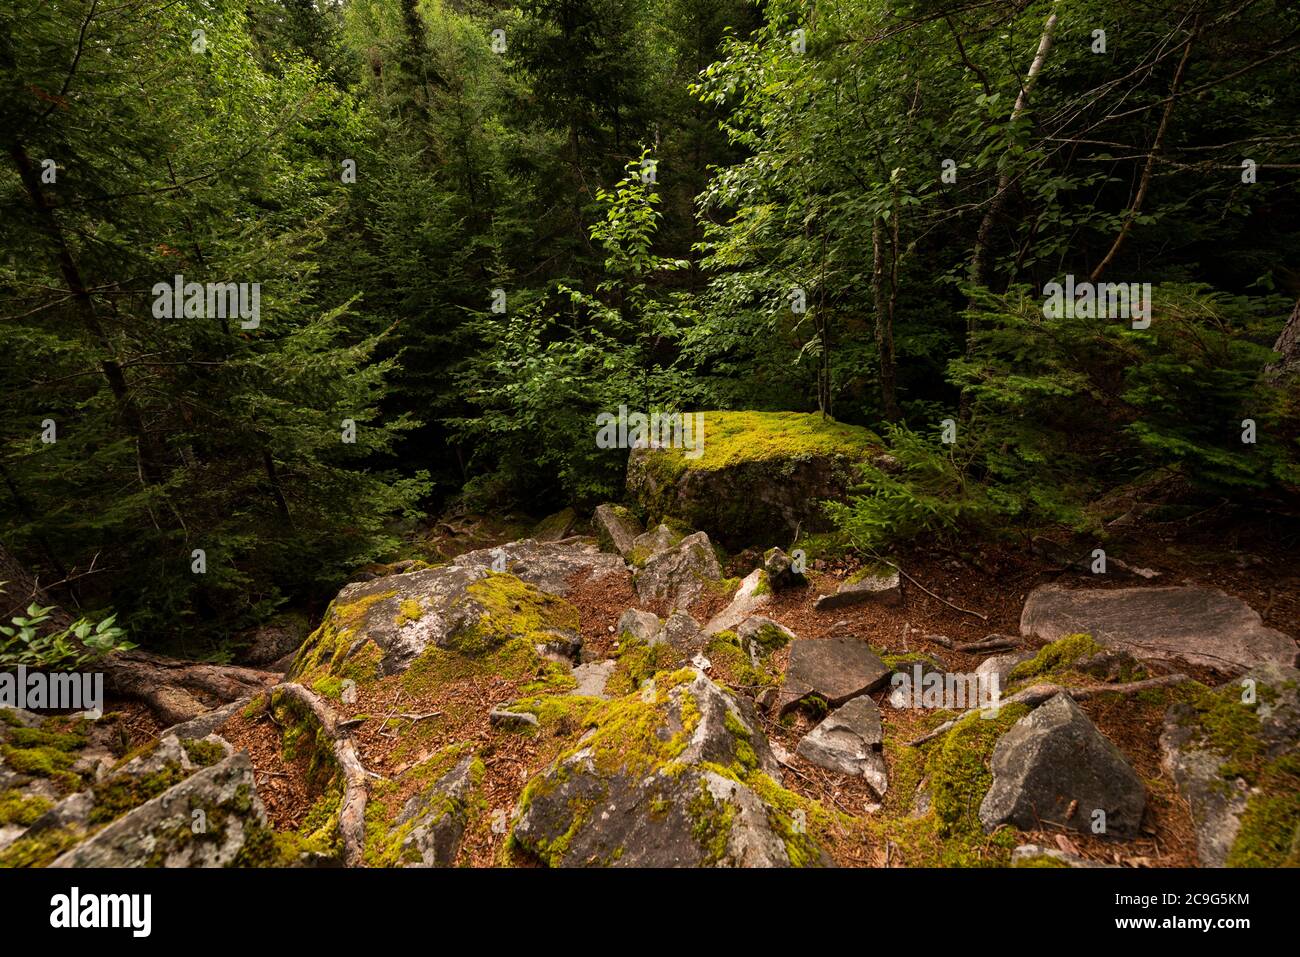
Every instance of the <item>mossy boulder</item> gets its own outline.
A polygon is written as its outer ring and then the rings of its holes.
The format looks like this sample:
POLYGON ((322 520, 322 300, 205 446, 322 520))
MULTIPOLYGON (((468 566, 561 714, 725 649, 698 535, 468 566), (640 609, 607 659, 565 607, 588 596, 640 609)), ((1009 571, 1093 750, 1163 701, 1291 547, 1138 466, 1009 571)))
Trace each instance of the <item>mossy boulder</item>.
POLYGON ((546 593, 562 597, 568 594, 574 583, 588 577, 599 580, 609 578, 626 580, 628 576, 626 565, 619 557, 601 551, 594 539, 571 539, 561 542, 540 542, 530 538, 494 547, 470 551, 455 558, 452 566, 508 573, 546 593))
POLYGON ((660 674, 640 692, 588 708, 584 717, 591 730, 527 786, 521 798, 511 836, 514 847, 551 866, 782 866, 830 863, 825 852, 803 823, 818 809, 800 807, 800 800, 781 787, 779 767, 751 707, 692 669, 660 674))
POLYGON ((568 601, 508 573, 497 573, 472 560, 465 563, 440 566, 344 587, 327 611, 321 624, 300 650, 289 673, 290 678, 332 697, 346 679, 361 684, 405 671, 432 648, 480 658, 512 643, 521 643, 541 653, 574 658, 580 646, 577 611, 568 601))
POLYGON ((828 527, 818 505, 822 500, 842 498, 855 479, 855 466, 880 447, 879 439, 869 430, 824 419, 821 415, 788 412, 722 411, 704 413, 703 453, 691 459, 682 448, 635 448, 629 455, 626 490, 653 524, 671 516, 694 528, 703 529, 727 547, 764 546, 790 539, 797 529, 814 530, 828 527))
POLYGON ((1267 664, 1248 671, 1244 676, 1212 690, 1195 684, 1186 699, 1172 705, 1166 715, 1160 740, 1162 763, 1190 807, 1196 828, 1198 856, 1202 866, 1300 866, 1300 670, 1267 664))

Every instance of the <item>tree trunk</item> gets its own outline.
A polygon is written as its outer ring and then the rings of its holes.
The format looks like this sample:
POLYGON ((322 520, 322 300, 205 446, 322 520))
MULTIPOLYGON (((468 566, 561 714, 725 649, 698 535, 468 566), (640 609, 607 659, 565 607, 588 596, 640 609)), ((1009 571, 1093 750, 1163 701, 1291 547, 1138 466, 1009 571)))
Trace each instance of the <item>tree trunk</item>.
POLYGON ((1264 382, 1271 384, 1279 384, 1300 372, 1300 300, 1299 299, 1273 347, 1273 351, 1279 353, 1281 358, 1266 366, 1263 373, 1264 382))
POLYGON ((39 177, 23 146, 17 142, 11 142, 9 151, 41 226, 54 248, 59 267, 84 327, 93 337, 106 355, 100 362, 100 368, 110 388, 120 415, 129 433, 136 439, 142 475, 148 484, 160 484, 163 477, 161 456, 151 435, 146 431, 141 414, 132 397, 122 368, 112 355, 111 345, 99 320, 94 305, 51 206, 41 190, 39 177))
POLYGON ((896 374, 893 335, 893 295, 887 301, 883 291, 884 277, 884 242, 882 221, 878 216, 873 223, 872 235, 873 245, 873 295, 875 310, 875 340, 878 350, 880 384, 883 416, 889 421, 898 421, 900 417, 896 396, 895 382, 896 374))

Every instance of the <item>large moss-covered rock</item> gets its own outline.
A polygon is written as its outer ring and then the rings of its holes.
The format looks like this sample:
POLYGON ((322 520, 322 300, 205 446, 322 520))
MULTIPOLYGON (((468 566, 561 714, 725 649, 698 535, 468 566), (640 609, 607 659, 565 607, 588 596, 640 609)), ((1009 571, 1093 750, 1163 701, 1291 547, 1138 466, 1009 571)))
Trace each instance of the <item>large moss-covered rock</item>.
POLYGON ((1202 866, 1300 866, 1300 670, 1265 664, 1218 688, 1193 687, 1190 699, 1173 704, 1167 713, 1161 738, 1162 762, 1190 806, 1196 829, 1198 856, 1202 866))
POLYGON ((585 716, 592 729, 524 789, 511 835, 515 846, 552 866, 785 866, 829 863, 828 857, 804 824, 815 808, 803 809, 798 798, 781 787, 779 767, 750 707, 693 669, 661 674, 640 692, 594 706, 585 716))
POLYGON ((741 411, 704 413, 703 453, 690 459, 682 448, 635 448, 628 457, 627 490, 652 524, 670 516, 705 532, 728 547, 765 546, 791 538, 797 527, 807 531, 825 527, 819 505, 820 500, 842 497, 854 480, 854 467, 879 447, 879 439, 867 429, 823 419, 819 414, 741 411))
POLYGON ((514 642, 541 653, 573 656, 580 646, 577 611, 568 601, 508 573, 497 573, 466 555, 466 561, 350 585, 340 591, 318 628, 299 651, 288 677, 327 695, 336 695, 343 680, 352 680, 359 684, 404 671, 432 649, 478 658, 514 642))

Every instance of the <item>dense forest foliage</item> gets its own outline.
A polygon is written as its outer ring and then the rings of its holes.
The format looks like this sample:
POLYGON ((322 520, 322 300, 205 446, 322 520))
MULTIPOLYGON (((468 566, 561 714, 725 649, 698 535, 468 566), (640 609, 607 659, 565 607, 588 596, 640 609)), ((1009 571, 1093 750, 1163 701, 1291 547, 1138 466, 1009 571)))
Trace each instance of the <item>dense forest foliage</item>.
POLYGON ((620 497, 626 451, 596 447, 594 416, 612 410, 756 409, 814 411, 878 430, 903 470, 865 475, 864 495, 834 511, 855 542, 1089 522, 1085 505, 1118 486, 1174 475, 1209 495, 1278 502, 1300 487, 1300 395, 1293 377, 1300 293, 1300 5, 1290 0, 816 0, 520 0, 15 0, 0 10, 0 317, 3 323, 0 516, 6 544, 95 616, 114 610, 137 642, 194 637, 205 648, 305 597, 331 593, 359 564, 396 557, 421 517, 452 509, 545 511, 620 497), (259 284, 257 310, 218 316, 157 290, 177 282, 259 284), (1044 307, 1052 284, 1150 290, 1149 312, 1044 307))

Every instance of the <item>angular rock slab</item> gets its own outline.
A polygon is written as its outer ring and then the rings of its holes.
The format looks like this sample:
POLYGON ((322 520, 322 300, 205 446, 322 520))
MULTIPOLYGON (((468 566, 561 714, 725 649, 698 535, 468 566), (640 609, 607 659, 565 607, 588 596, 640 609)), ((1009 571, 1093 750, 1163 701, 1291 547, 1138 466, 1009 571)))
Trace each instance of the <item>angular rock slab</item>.
POLYGON ((979 809, 979 818, 987 832, 1004 823, 1030 831, 1052 823, 1090 834, 1094 811, 1105 811, 1105 836, 1124 837, 1138 834, 1145 803, 1145 787, 1117 747, 1104 736, 1070 697, 1062 692, 1020 719, 997 742, 992 757, 993 782, 979 809), (1067 818, 1072 802, 1078 802, 1073 815, 1067 818))
POLYGON ((617 663, 615 659, 607 659, 582 664, 574 668, 572 674, 577 684, 571 694, 583 696, 606 698, 605 688, 616 667, 617 663))
POLYGON ((685 610, 703 595, 707 582, 721 581, 722 572, 707 535, 702 532, 696 532, 680 541, 676 546, 650 557, 635 574, 634 581, 637 593, 642 602, 654 606, 664 606, 668 611, 685 610))
POLYGON ((626 578, 628 573, 625 565, 619 557, 603 551, 591 540, 571 539, 559 542, 539 542, 529 538, 494 548, 487 548, 468 552, 454 559, 453 566, 485 571, 499 569, 504 557, 504 571, 545 592, 562 597, 569 593, 571 579, 584 572, 597 581, 609 577, 626 578))
MULTIPOLYGON (((1241 818, 1253 793, 1247 782, 1230 771, 1234 756, 1217 753, 1205 738, 1195 711, 1188 704, 1179 702, 1168 709, 1159 741, 1163 766, 1176 783, 1179 793, 1187 800, 1195 827, 1199 863, 1204 867, 1225 867, 1241 827, 1241 818)), ((1266 761, 1300 750, 1300 670, 1284 666, 1263 665, 1226 684, 1221 690, 1235 694, 1248 678, 1255 682, 1257 701, 1254 712, 1259 722, 1251 743, 1266 761)))
POLYGON ((632 550, 635 541, 644 531, 640 521, 625 507, 612 504, 601 504, 594 510, 592 521, 598 540, 602 543, 607 542, 625 559, 632 550))
POLYGON ((901 603, 901 576, 897 569, 886 568, 869 572, 859 578, 847 580, 841 584, 834 595, 820 596, 815 603, 815 609, 819 611, 831 610, 868 603, 896 606, 901 603))
POLYGON ((777 702, 779 711, 785 713, 810 694, 820 696, 832 707, 838 707, 851 699, 878 689, 889 680, 891 670, 864 642, 848 637, 814 640, 797 640, 791 646, 789 661, 777 702))
POLYGON ((56 859, 51 867, 224 867, 234 862, 253 827, 267 827, 265 812, 257 794, 250 760, 246 752, 239 752, 208 768, 199 771, 121 817, 56 859), (198 834, 193 833, 194 811, 203 811, 208 829, 198 834))
POLYGON ((818 766, 847 775, 864 777, 877 795, 883 797, 887 788, 887 771, 881 750, 883 735, 880 711, 872 699, 865 695, 853 699, 830 714, 800 741, 796 749, 798 754, 818 766))
MULTIPOLYGON (((668 744, 681 734, 680 750, 662 766, 646 769, 622 753, 622 718, 612 716, 610 725, 593 728, 574 752, 560 759, 526 787, 512 833, 517 844, 557 866, 679 867, 714 866, 770 867, 791 864, 785 837, 773 827, 779 815, 752 787, 716 772, 716 768, 753 768, 780 782, 778 764, 751 707, 699 674, 661 693, 651 706, 661 717, 649 740, 668 744)), ((809 856, 829 864, 829 858, 818 849, 809 856)))
POLYGON ((1032 591, 1022 611, 1020 633, 1052 641, 1069 634, 1087 633, 1104 646, 1124 650, 1141 659, 1177 660, 1230 672, 1239 672, 1267 662, 1294 667, 1298 651, 1294 639, 1263 624, 1260 615, 1244 602, 1217 589, 1190 586, 1110 589, 1070 589, 1057 585, 1043 585, 1032 591))
POLYGON ((734 630, 745 620, 771 604, 771 591, 765 571, 761 569, 754 569, 741 583, 728 606, 721 611, 706 623, 703 630, 708 636, 723 631, 734 630))

